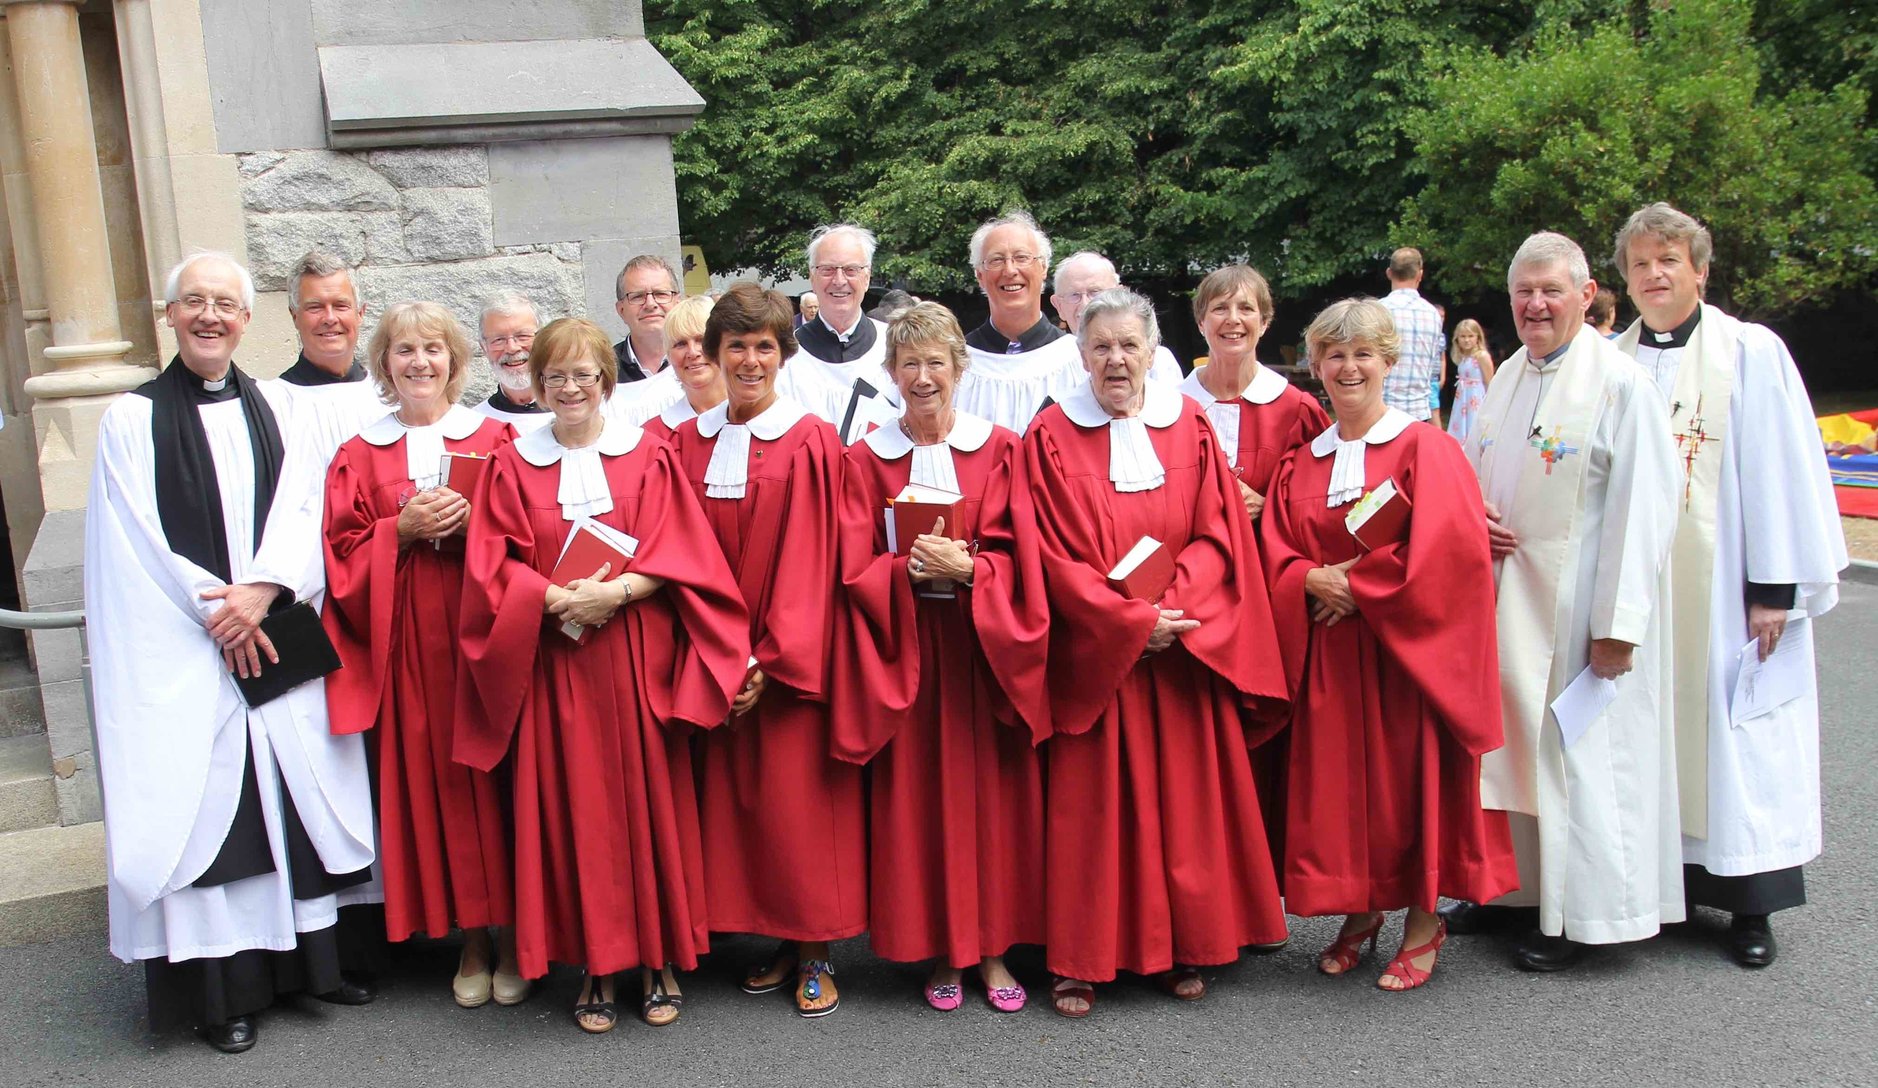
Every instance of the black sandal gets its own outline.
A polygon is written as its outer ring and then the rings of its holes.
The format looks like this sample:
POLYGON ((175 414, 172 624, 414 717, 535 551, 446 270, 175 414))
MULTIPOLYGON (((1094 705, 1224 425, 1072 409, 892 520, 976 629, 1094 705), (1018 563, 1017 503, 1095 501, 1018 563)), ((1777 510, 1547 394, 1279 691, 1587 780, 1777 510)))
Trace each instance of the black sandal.
MULTIPOLYGON (((612 1030, 617 1025, 618 1015, 616 1002, 612 1000, 589 1000, 575 1004, 573 1014, 577 1024, 582 1030, 591 1034, 603 1034, 612 1030), (586 1017, 598 1017, 602 1022, 602 1026, 591 1026, 586 1017)), ((588 975, 582 991, 595 999, 603 992, 602 986, 610 976, 596 976, 588 975)))
POLYGON ((657 1027, 668 1026, 677 1021, 679 1008, 683 1003, 683 995, 668 993, 665 984, 663 969, 647 972, 642 977, 642 1019, 650 1026, 657 1027), (672 1016, 664 1019, 654 1019, 652 1013, 655 1008, 671 1008, 672 1016), (645 980, 650 977, 650 987, 646 989, 645 980))
POLYGON ((775 992, 794 982, 798 958, 795 943, 785 942, 780 945, 768 966, 748 969, 740 988, 746 993, 756 995, 775 992), (755 981, 773 972, 779 976, 771 983, 763 984, 755 981))

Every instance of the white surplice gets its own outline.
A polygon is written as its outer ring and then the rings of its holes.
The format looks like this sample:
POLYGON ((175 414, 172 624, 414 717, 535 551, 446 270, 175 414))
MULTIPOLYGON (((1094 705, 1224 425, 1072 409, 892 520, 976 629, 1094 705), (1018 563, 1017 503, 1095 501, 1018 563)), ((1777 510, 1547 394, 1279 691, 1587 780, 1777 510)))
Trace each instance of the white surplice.
MULTIPOLYGON (((1749 639, 1744 593, 1747 582, 1797 587, 1789 625, 1815 620, 1836 604, 1838 575, 1848 563, 1839 516, 1808 394, 1785 344, 1771 331, 1706 305, 1689 346, 1666 351, 1640 344, 1641 321, 1619 340, 1656 378, 1664 400, 1678 409, 1712 366, 1725 368, 1718 377, 1730 380, 1725 431, 1679 410, 1676 432, 1690 463, 1704 450, 1689 448, 1709 430, 1719 431, 1719 462, 1712 482, 1713 556, 1704 609, 1676 602, 1677 615, 1706 613, 1705 625, 1677 635, 1706 641, 1694 656, 1706 679, 1678 689, 1697 692, 1690 706, 1678 705, 1679 729, 1691 732, 1706 758, 1704 781, 1683 783, 1685 802, 1700 806, 1706 833, 1683 835, 1683 859, 1722 877, 1747 875, 1800 866, 1822 851, 1816 673, 1809 660, 1806 694, 1736 727, 1728 710, 1739 666, 1738 652, 1749 639)), ((1684 519, 1702 496, 1684 494, 1684 519)))
POLYGON ((987 352, 968 345, 969 368, 960 378, 953 398, 956 410, 978 416, 1022 435, 1046 399, 1058 400, 1089 381, 1075 338, 1063 336, 1033 351, 1013 354, 987 352))
POLYGON ((1560 356, 1534 365, 1522 348, 1498 373, 1464 448, 1481 479, 1484 495, 1520 540, 1517 550, 1495 563, 1506 745, 1482 760, 1482 804, 1512 813, 1523 888, 1501 902, 1540 906, 1542 931, 1590 944, 1639 940, 1684 917, 1664 597, 1680 480, 1669 430, 1648 376, 1587 325, 1560 356), (1574 745, 1566 749, 1548 706, 1588 664, 1591 640, 1607 638, 1636 644, 1632 671, 1618 681, 1618 697, 1574 745))
POLYGON ((775 388, 778 394, 796 402, 840 431, 846 422, 846 431, 840 435, 843 445, 854 443, 872 430, 895 424, 900 412, 897 390, 881 367, 885 333, 882 329, 876 342, 877 351, 870 351, 863 359, 873 359, 870 365, 861 360, 842 364, 829 364, 801 350, 786 359, 776 375, 775 388), (858 391, 854 384, 859 379, 874 395, 858 391))
MULTIPOLYGON (((553 423, 554 415, 550 412, 512 411, 497 406, 485 398, 470 406, 471 410, 484 417, 494 419, 514 427, 518 434, 525 434, 553 423)), ((494 394, 499 397, 500 393, 494 394)))
POLYGON ((377 383, 368 376, 360 380, 311 385, 299 385, 279 379, 268 379, 260 383, 265 390, 284 394, 299 420, 299 425, 312 431, 311 441, 321 460, 322 466, 329 464, 338 447, 393 409, 380 395, 377 383))
POLYGON ((619 383, 603 405, 602 414, 609 420, 615 420, 636 428, 659 415, 672 404, 685 399, 684 389, 672 366, 668 366, 640 381, 619 383))
MULTIPOLYGON (((327 872, 349 874, 374 861, 373 811, 362 739, 330 734, 323 683, 309 683, 258 709, 246 708, 205 625, 222 606, 198 596, 222 580, 170 550, 157 512, 151 400, 135 394, 120 397, 102 416, 87 519, 85 585, 100 776, 105 804, 111 949, 120 959, 223 957, 246 949, 290 950, 298 934, 333 925, 339 905, 376 897, 367 887, 301 901, 291 895, 282 818, 283 782, 327 872), (232 823, 250 750, 255 760, 262 812, 277 871, 211 887, 190 886, 217 857, 232 823)), ((260 386, 276 417, 285 448, 282 469, 261 545, 254 548, 254 462, 240 400, 199 407, 216 472, 234 581, 282 584, 299 599, 315 599, 325 589, 320 547, 324 464, 321 436, 308 429, 276 382, 260 386)))

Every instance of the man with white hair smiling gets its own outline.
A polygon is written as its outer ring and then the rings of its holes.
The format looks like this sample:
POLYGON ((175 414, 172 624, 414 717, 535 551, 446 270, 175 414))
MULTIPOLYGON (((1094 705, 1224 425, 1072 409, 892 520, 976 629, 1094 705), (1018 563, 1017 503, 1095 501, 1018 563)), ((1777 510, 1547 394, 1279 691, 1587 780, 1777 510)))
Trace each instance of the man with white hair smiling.
MULTIPOLYGON (((1482 757, 1481 803, 1508 812, 1522 886, 1497 906, 1537 909, 1537 927, 1517 948, 1517 965, 1533 971, 1558 971, 1575 961, 1581 945, 1639 941, 1684 918, 1670 700, 1667 566, 1682 479, 1660 402, 1646 373, 1584 321, 1597 288, 1578 244, 1546 231, 1526 239, 1507 272, 1513 316, 1523 347, 1499 369, 1463 449, 1477 470, 1487 507, 1495 576, 1505 745, 1482 757)), ((1463 903, 1442 910, 1447 924, 1462 933, 1520 916, 1463 903)))
POLYGON ((799 350, 778 374, 778 389, 835 426, 845 443, 857 439, 873 425, 885 424, 898 416, 899 394, 881 367, 885 357, 886 324, 868 317, 861 311, 871 282, 872 263, 877 245, 873 232, 852 223, 819 226, 811 233, 805 253, 818 307, 812 319, 805 319, 796 330, 799 350))
POLYGON ((152 1021, 192 1023, 215 1048, 234 1053, 255 1045, 254 1016, 284 992, 307 991, 346 1005, 371 1001, 372 991, 341 974, 340 905, 372 898, 373 810, 361 737, 332 735, 322 682, 306 682, 270 699, 238 688, 236 678, 267 677, 302 663, 289 643, 272 641, 262 620, 323 592, 321 501, 325 454, 279 384, 254 382, 233 358, 252 313, 254 289, 247 271, 224 254, 187 257, 167 277, 165 317, 175 331, 179 355, 158 377, 112 403, 102 417, 87 514, 84 573, 99 767, 106 811, 111 952, 126 962, 142 961, 152 1021))
MULTIPOLYGON (((1072 336, 1080 331, 1082 313, 1088 302, 1101 292, 1121 287, 1122 283, 1114 264, 1102 254, 1091 251, 1080 251, 1058 262, 1053 280, 1052 306, 1065 322, 1072 336)), ((1151 379, 1177 385, 1183 380, 1184 373, 1177 359, 1163 343, 1156 350, 1149 374, 1151 379)))
POLYGON ((1042 315, 1042 295, 1051 260, 1051 242, 1028 213, 1012 211, 981 224, 971 239, 970 256, 976 278, 989 303, 989 319, 965 337, 972 366, 960 379, 955 396, 956 408, 1022 433, 1036 413, 1053 400, 1085 383, 1086 375, 1076 342, 1042 315))
POLYGON ((485 301, 479 316, 479 344, 496 382, 496 389, 487 399, 473 406, 476 412, 512 425, 522 434, 553 422, 553 414, 536 401, 528 363, 534 337, 540 326, 538 310, 528 296, 508 290, 485 301))

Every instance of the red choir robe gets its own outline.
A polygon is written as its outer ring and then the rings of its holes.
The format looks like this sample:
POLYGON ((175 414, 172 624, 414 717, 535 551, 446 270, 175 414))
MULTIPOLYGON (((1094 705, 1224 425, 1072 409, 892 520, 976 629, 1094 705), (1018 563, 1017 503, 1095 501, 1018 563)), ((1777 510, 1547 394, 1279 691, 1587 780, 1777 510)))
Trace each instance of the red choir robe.
MULTIPOLYGON (((670 449, 615 420, 591 448, 563 451, 547 426, 498 451, 477 489, 469 527, 461 637, 466 676, 458 691, 457 760, 485 770, 509 758, 514 792, 516 930, 519 964, 525 977, 542 977, 551 961, 581 965, 594 974, 671 963, 688 970, 708 948, 704 866, 691 756, 691 730, 720 724, 746 669, 748 622, 737 589, 670 449), (625 606, 579 644, 559 633, 559 621, 543 613, 546 589, 575 515, 583 512, 639 541, 628 570, 666 580, 658 592, 625 606), (605 490, 593 495, 563 481, 564 464, 589 455, 597 462, 605 490)), ((574 480, 602 480, 579 470, 570 469, 574 480)))
POLYGON ((1043 782, 1031 735, 1047 736, 1049 711, 1044 674, 1048 612, 1033 532, 1018 534, 1011 520, 1011 492, 1025 489, 1016 434, 962 413, 944 444, 917 452, 899 426, 880 429, 847 449, 840 520, 840 548, 846 604, 832 701, 834 753, 845 761, 870 762, 870 940, 878 955, 903 962, 938 958, 963 969, 1019 943, 1043 943, 1043 782), (899 556, 888 552, 883 509, 914 478, 965 495, 963 516, 945 532, 977 543, 972 585, 948 599, 919 595, 909 577, 906 540, 899 556), (915 471, 915 461, 943 461, 947 467, 915 471))
POLYGON ((1112 979, 1120 968, 1142 973, 1234 961, 1242 945, 1283 941, 1287 932, 1249 760, 1244 711, 1263 724, 1283 717, 1285 686, 1260 562, 1227 460, 1196 404, 1170 388, 1149 382, 1140 418, 1165 481, 1149 490, 1121 491, 1111 481, 1112 429, 1086 384, 1038 415, 1023 443, 1051 611, 1048 677, 1054 735, 1046 749, 1050 795, 1046 826, 1047 963, 1056 974, 1094 982, 1112 979), (1177 560, 1175 578, 1159 605, 1203 624, 1158 654, 1142 657, 1159 609, 1110 587, 1106 574, 1145 535, 1158 538, 1177 560))
POLYGON ((1459 446, 1443 432, 1393 409, 1364 439, 1362 489, 1366 493, 1391 477, 1412 505, 1404 538, 1365 554, 1347 573, 1357 612, 1333 626, 1312 622, 1303 583, 1308 570, 1349 560, 1360 549, 1344 524, 1349 505, 1327 506, 1338 440, 1333 428, 1282 463, 1262 519, 1262 546, 1294 691, 1289 753, 1288 835, 1281 868, 1287 907, 1293 914, 1309 916, 1435 906, 1438 895, 1484 903, 1518 886, 1506 815, 1480 806, 1480 756, 1503 743, 1493 579, 1479 485, 1459 446))
POLYGON ((856 935, 867 925, 864 813, 861 768, 832 758, 828 716, 830 644, 837 612, 836 514, 842 451, 833 428, 785 397, 747 423, 748 453, 736 469, 744 478, 742 498, 711 496, 707 478, 716 446, 731 432, 724 403, 676 427, 672 444, 749 608, 749 642, 768 685, 754 708, 701 740, 701 789, 711 929, 803 941, 835 940, 856 935))
POLYGON ((404 501, 437 481, 441 451, 486 455, 515 437, 511 426, 458 407, 433 426, 410 432, 389 413, 341 445, 328 468, 324 508, 324 543, 328 593, 322 619, 343 666, 325 679, 330 726, 336 735, 375 729, 380 862, 388 938, 402 941, 417 933, 440 938, 452 929, 510 924, 513 910, 506 805, 499 778, 452 762, 457 667, 456 636, 464 567, 462 538, 400 546, 396 524, 404 501))
MULTIPOLYGON (((1226 447, 1237 478, 1246 486, 1269 500, 1271 481, 1282 458, 1322 433, 1331 421, 1318 401, 1269 367, 1261 366, 1241 396, 1229 401, 1217 401, 1201 382, 1202 367, 1185 378, 1179 388, 1197 402, 1226 447)), ((1273 858, 1282 858, 1287 799, 1288 732, 1281 730, 1253 750, 1252 763, 1273 858)))

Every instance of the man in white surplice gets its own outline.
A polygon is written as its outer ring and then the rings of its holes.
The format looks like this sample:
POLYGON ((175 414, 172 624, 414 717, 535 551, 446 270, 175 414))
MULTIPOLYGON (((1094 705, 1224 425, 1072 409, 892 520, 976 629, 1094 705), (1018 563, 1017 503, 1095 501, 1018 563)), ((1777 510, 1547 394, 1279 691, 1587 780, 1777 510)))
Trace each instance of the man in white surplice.
POLYGON ((243 1051, 255 1042, 253 1016, 283 992, 306 991, 351 1004, 371 998, 339 974, 338 907, 371 896, 372 806, 361 737, 330 735, 322 683, 309 683, 257 708, 246 706, 229 673, 270 669, 272 646, 257 625, 273 605, 317 596, 324 588, 320 543, 323 456, 311 421, 276 384, 255 382, 232 363, 251 312, 254 289, 246 271, 224 255, 202 254, 184 261, 168 276, 166 317, 175 330, 180 354, 159 377, 113 403, 102 417, 87 517, 85 579, 99 762, 106 816, 111 950, 126 962, 143 960, 153 1025, 190 1021, 218 1050, 243 1051))
POLYGON ((960 379, 955 396, 957 410, 988 419, 1021 434, 1045 405, 1088 383, 1076 341, 1042 315, 1042 296, 1052 254, 1050 240, 1027 213, 1014 211, 980 225, 971 239, 970 256, 975 276, 989 303, 988 320, 965 336, 971 366, 960 379))
MULTIPOLYGON (((1529 970, 1557 970, 1574 962, 1580 945, 1641 940, 1684 917, 1670 725, 1665 589, 1679 480, 1671 437, 1646 374, 1583 321, 1596 289, 1580 247, 1549 231, 1529 237, 1513 258, 1508 277, 1514 319, 1523 345, 1498 373, 1464 449, 1478 472, 1489 509, 1494 554, 1506 745, 1482 759, 1482 804, 1509 812, 1522 888, 1498 905, 1537 909, 1537 930, 1522 940, 1515 962, 1529 970), (1568 744, 1559 717, 1548 708, 1579 677, 1615 695, 1568 744)), ((1477 930, 1494 909, 1467 905, 1444 912, 1456 931, 1477 930)))
POLYGON ((788 357, 775 382, 779 394, 792 398, 835 427, 844 443, 852 443, 874 428, 892 423, 898 418, 900 394, 882 369, 886 344, 886 324, 861 312, 871 281, 872 264, 877 244, 873 232, 854 224, 821 225, 811 233, 805 253, 810 279, 818 299, 817 313, 793 329, 798 349, 788 357))
POLYGON ((1784 342, 1764 326, 1744 323, 1702 301, 1712 250, 1710 235, 1699 221, 1661 202, 1635 212, 1616 238, 1615 259, 1641 316, 1617 341, 1650 374, 1661 393, 1686 479, 1679 494, 1680 519, 1673 552, 1676 734, 1687 902, 1732 913, 1726 947, 1741 966, 1771 964, 1777 950, 1767 915, 1805 903, 1802 866, 1821 852, 1818 712, 1811 621, 1836 604, 1838 573, 1848 562, 1834 495, 1807 392, 1784 342), (1801 674, 1789 700, 1751 718, 1733 713, 1732 699, 1744 649, 1752 641, 1757 662, 1780 648, 1801 674))
MULTIPOLYGON (((1071 337, 1080 333, 1082 315, 1088 303, 1097 295, 1123 286, 1118 270, 1108 258, 1094 251, 1080 251, 1058 262, 1052 278, 1051 304, 1067 326, 1071 337)), ((1157 348, 1149 372, 1149 378, 1177 386, 1186 376, 1177 359, 1164 343, 1157 348)))

